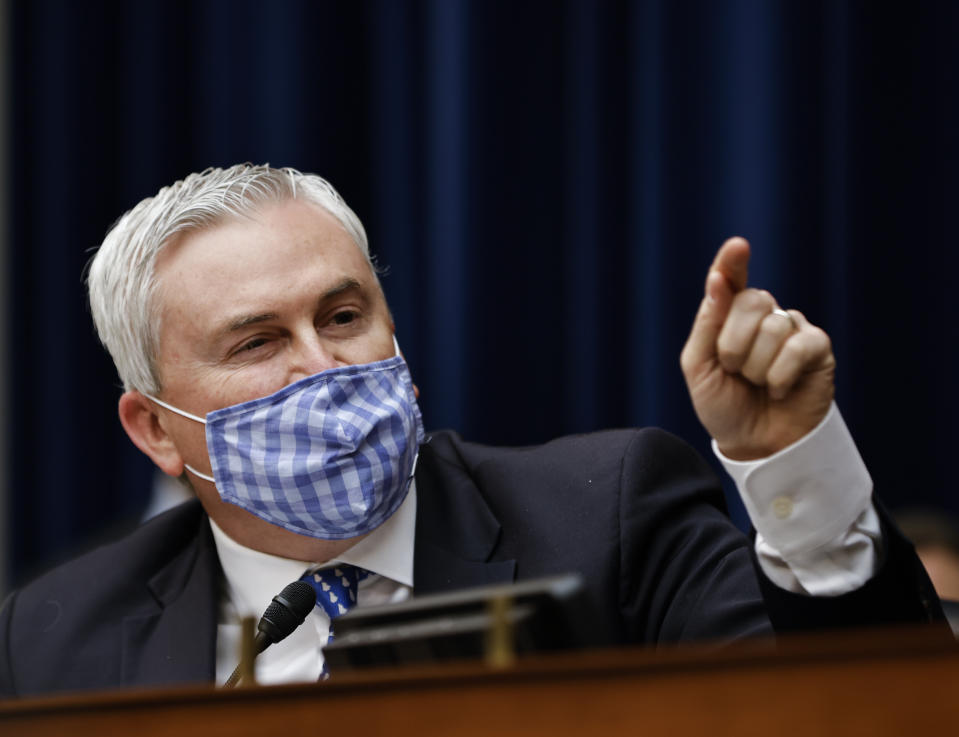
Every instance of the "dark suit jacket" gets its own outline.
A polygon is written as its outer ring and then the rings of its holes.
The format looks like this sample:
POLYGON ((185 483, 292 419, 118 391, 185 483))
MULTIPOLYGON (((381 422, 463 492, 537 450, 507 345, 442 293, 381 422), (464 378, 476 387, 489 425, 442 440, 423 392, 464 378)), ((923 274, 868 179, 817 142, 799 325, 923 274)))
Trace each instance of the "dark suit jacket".
MULTIPOLYGON (((729 639, 800 627, 941 619, 937 599, 909 544, 892 529, 887 532, 887 558, 878 575, 859 591, 829 600, 793 595, 776 588, 757 571, 749 542, 727 519, 718 482, 703 459, 682 442, 660 430, 608 431, 561 439, 538 447, 507 449, 464 443, 455 433, 435 433, 422 448, 416 476, 418 500, 413 582, 416 595, 577 570, 585 580, 599 638, 611 643, 655 643, 697 639, 729 639)), ((207 520, 198 502, 189 502, 145 524, 129 536, 53 570, 9 597, 0 613, 0 692, 8 695, 138 685, 211 681, 215 671, 215 642, 221 571, 207 520)))

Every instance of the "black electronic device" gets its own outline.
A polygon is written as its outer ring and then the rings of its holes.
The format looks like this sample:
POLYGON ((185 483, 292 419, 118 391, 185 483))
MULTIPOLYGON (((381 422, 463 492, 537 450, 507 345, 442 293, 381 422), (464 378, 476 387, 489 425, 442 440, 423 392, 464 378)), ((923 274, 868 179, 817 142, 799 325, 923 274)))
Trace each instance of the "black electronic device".
POLYGON ((513 651, 517 654, 587 647, 595 644, 595 622, 590 615, 582 581, 576 573, 560 576, 519 582, 515 584, 487 586, 412 598, 399 603, 356 607, 335 621, 335 639, 323 649, 327 665, 332 673, 374 666, 389 666, 483 658, 487 650, 487 640, 498 616, 508 624, 513 651))

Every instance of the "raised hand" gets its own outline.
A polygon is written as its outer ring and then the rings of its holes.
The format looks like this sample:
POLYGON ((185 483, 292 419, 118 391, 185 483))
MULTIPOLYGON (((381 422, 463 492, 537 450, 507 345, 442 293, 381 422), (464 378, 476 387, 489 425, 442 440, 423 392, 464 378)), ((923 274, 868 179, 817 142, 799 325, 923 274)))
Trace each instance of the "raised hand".
POLYGON ((681 355, 681 365, 695 410, 701 422, 727 457, 741 461, 769 456, 803 437, 823 419, 833 398, 835 362, 828 334, 808 322, 799 310, 782 310, 769 292, 747 287, 750 246, 746 240, 736 237, 724 242, 707 274, 704 297, 681 355))

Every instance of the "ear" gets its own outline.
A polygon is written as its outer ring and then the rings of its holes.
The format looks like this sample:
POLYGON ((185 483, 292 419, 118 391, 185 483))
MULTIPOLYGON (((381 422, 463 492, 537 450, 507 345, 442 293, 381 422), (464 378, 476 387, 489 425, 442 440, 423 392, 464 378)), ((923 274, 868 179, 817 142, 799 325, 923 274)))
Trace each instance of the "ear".
POLYGON ((148 398, 136 391, 127 391, 120 398, 118 408, 121 424, 133 443, 143 452, 166 474, 177 477, 184 472, 184 462, 171 437, 164 428, 158 409, 148 398))

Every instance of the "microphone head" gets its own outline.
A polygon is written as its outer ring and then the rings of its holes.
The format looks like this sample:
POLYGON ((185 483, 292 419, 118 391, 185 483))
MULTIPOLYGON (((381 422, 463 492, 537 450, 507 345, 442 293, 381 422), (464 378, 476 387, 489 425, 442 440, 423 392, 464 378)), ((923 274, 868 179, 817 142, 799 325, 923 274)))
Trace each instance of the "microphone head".
POLYGON ((297 581, 287 585, 280 593, 275 596, 258 623, 258 630, 266 636, 271 644, 279 642, 295 630, 312 610, 316 603, 316 592, 310 584, 303 581, 297 581))

